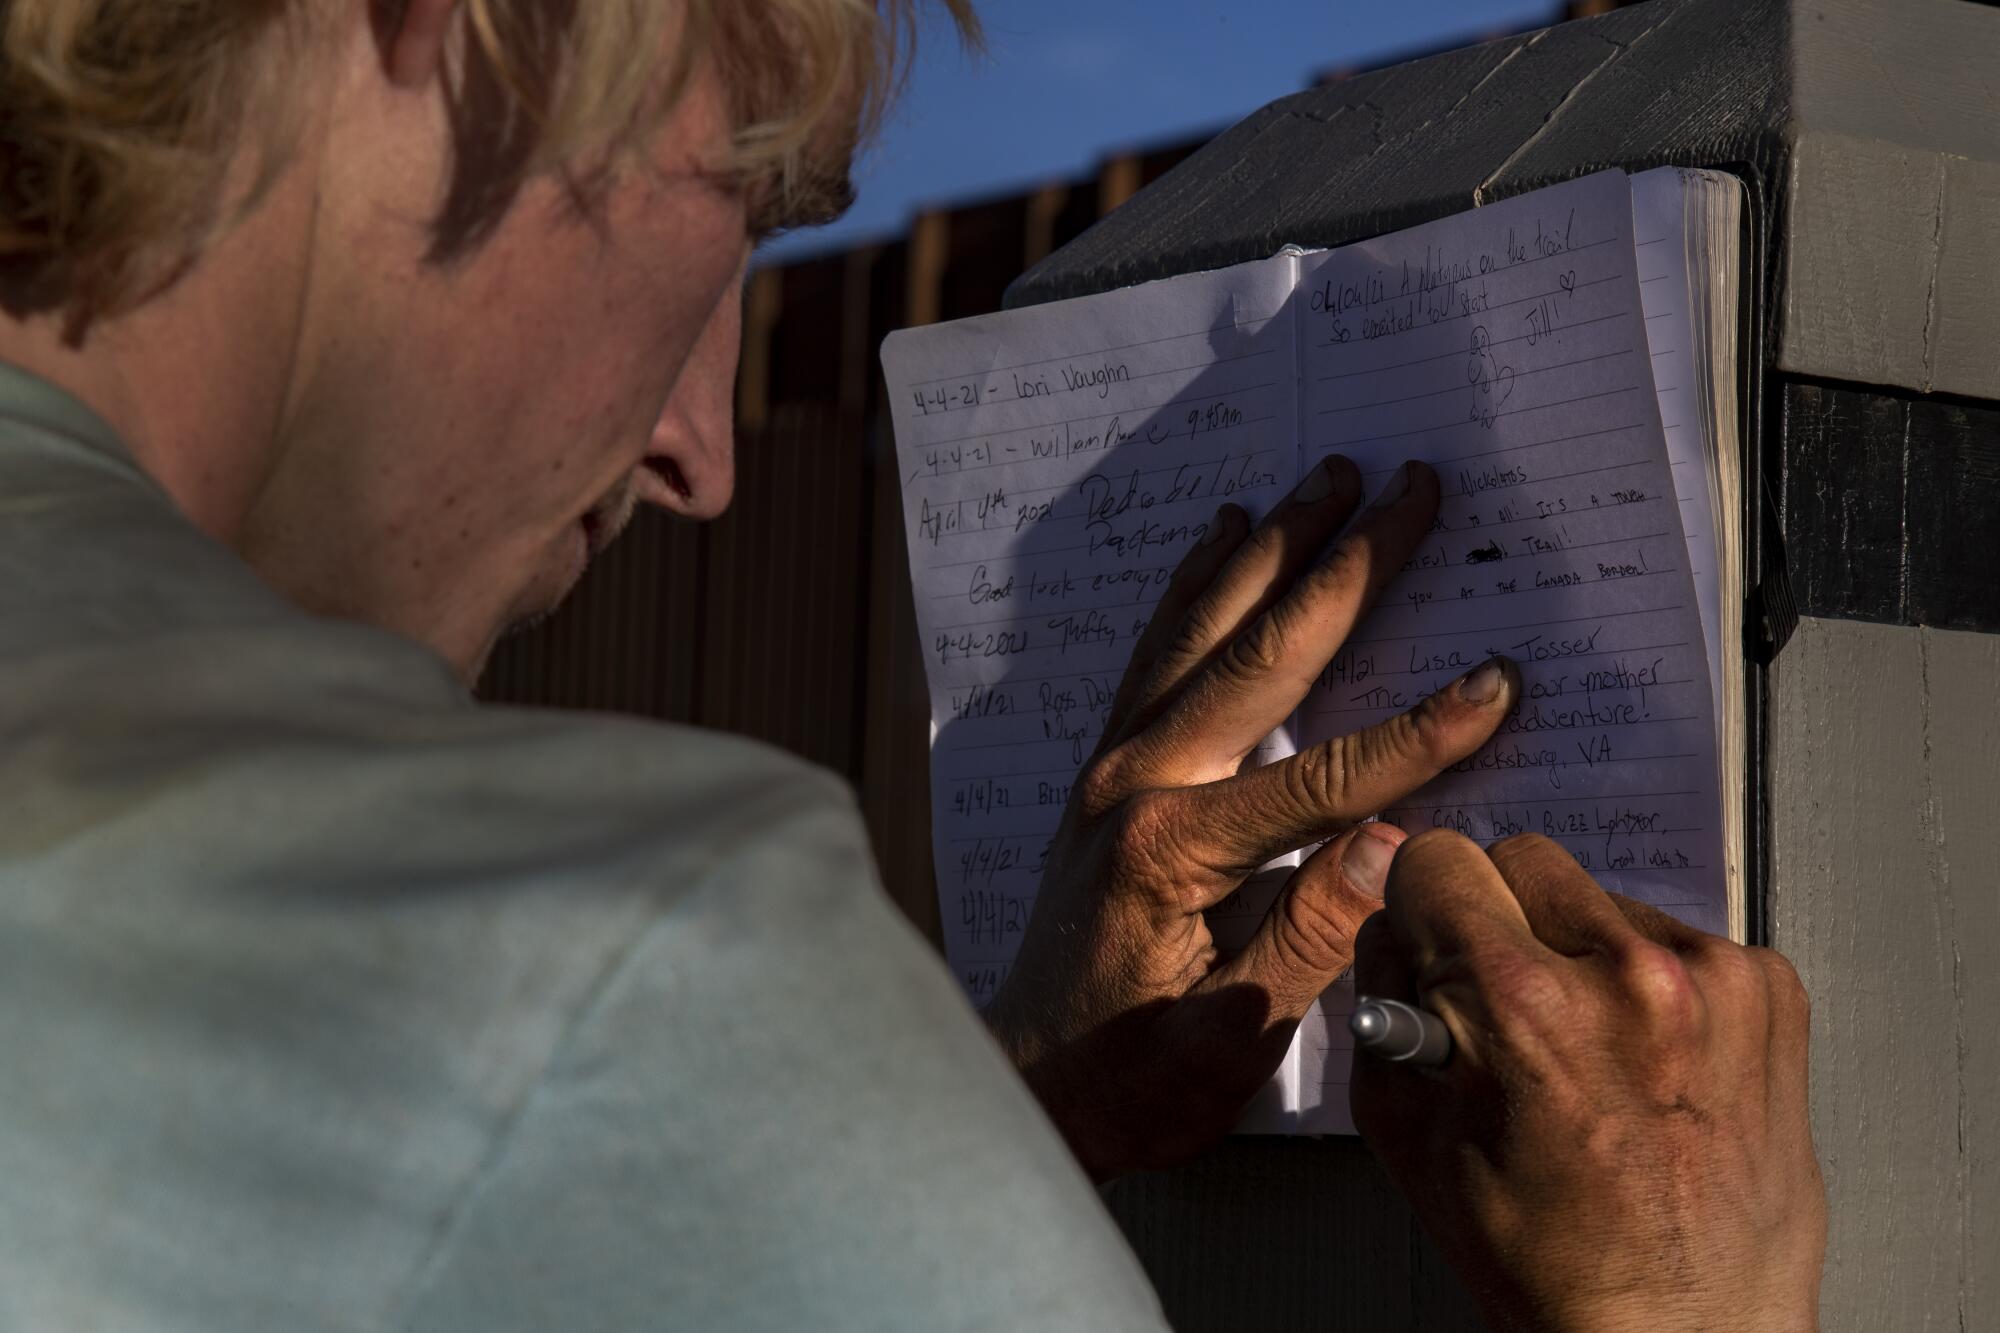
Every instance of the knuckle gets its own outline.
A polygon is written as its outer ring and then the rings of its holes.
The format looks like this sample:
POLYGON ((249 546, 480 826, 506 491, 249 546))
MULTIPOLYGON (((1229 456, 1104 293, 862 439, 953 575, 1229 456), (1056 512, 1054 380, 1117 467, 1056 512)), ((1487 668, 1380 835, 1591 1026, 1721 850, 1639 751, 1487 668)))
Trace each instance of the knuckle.
POLYGON ((1117 818, 1113 841, 1117 857, 1125 874, 1166 891, 1179 883, 1178 826, 1174 800, 1168 792, 1147 790, 1124 802, 1117 818))
POLYGON ((1408 766, 1411 760, 1424 754, 1423 744, 1414 714, 1405 713, 1376 726, 1343 738, 1341 743, 1351 756, 1349 767, 1358 772, 1392 773, 1408 766))
POLYGON ((1669 947, 1698 960, 1704 955, 1704 950, 1730 944, 1720 937, 1707 937, 1708 943, 1704 945, 1702 934, 1684 926, 1662 910, 1642 901, 1614 892, 1606 891, 1606 896, 1632 930, 1655 943, 1669 947))
POLYGON ((1190 661, 1200 657, 1221 636, 1212 609, 1196 604, 1181 615, 1171 635, 1165 651, 1165 660, 1172 662, 1190 661))
POLYGON ((1505 941, 1480 939, 1461 942, 1453 951, 1424 968, 1420 988, 1429 991, 1452 989, 1479 997, 1477 1006, 1504 1035, 1542 1030, 1562 1022, 1572 1003, 1572 985, 1560 969, 1549 965, 1505 941))
POLYGON ((1282 632, 1280 620, 1275 608, 1249 629, 1232 640, 1218 659, 1218 668, 1226 677, 1241 681, 1262 680, 1275 672, 1282 657, 1282 632))
POLYGON ((1703 936, 1692 949, 1692 958, 1704 991, 1713 991, 1731 1008, 1747 1003, 1761 1003, 1769 988, 1764 968, 1749 950, 1717 936, 1703 936))
POLYGON ((1615 962, 1618 985, 1625 999, 1647 1027, 1663 1036, 1677 1036, 1694 1030, 1699 1014, 1699 993, 1687 966, 1672 949, 1639 937, 1619 949, 1615 962))
POLYGON ((1573 858, 1558 845, 1543 835, 1532 833, 1520 833, 1508 837, 1494 844, 1489 850, 1489 855, 1504 877, 1512 881, 1519 875, 1539 868, 1549 863, 1550 858, 1557 858, 1574 865, 1573 858))
POLYGON ((1773 1005, 1774 1013, 1780 1021, 1803 1027, 1809 1023, 1811 1007, 1810 994, 1793 964, 1781 954, 1769 949, 1757 948, 1743 951, 1761 966, 1773 1005))
POLYGON ((1113 750, 1097 757, 1088 763, 1080 773, 1072 789, 1071 797, 1084 817, 1093 820, 1102 817, 1125 799, 1127 782, 1121 770, 1124 766, 1120 750, 1113 750))
POLYGON ((1489 948, 1471 953, 1465 960, 1468 969, 1477 979, 1494 1015, 1517 1019, 1538 1028, 1568 1011, 1570 1003, 1570 988, 1563 976, 1512 949, 1489 948))
POLYGON ((1295 890, 1286 895, 1283 903, 1279 938, 1290 962, 1307 971, 1324 973, 1352 960, 1360 915, 1353 907, 1323 893, 1295 890))
POLYGON ((1454 758, 1454 748, 1444 712, 1438 703, 1438 696, 1434 696, 1420 707, 1400 715, 1395 721, 1395 732, 1403 755, 1422 762, 1426 768, 1441 769, 1454 758))
POLYGON ((1285 794, 1298 810, 1310 812, 1325 812, 1337 805, 1348 781, 1347 746, 1342 741, 1314 747, 1299 754, 1283 767, 1285 794))

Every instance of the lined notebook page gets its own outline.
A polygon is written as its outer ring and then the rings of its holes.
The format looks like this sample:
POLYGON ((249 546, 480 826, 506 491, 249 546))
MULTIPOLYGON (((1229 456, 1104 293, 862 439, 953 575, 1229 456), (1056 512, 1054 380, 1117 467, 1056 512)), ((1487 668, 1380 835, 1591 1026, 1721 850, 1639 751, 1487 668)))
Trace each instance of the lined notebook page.
MULTIPOLYGON (((1334 451, 1354 458, 1374 490, 1410 455, 1437 467, 1444 497, 1437 526, 1333 663, 1300 715, 1300 744, 1369 725, 1410 706, 1497 651, 1520 662, 1527 696, 1494 743, 1385 817, 1412 831, 1450 826, 1481 842, 1528 830, 1556 838, 1608 886, 1716 930, 1722 925, 1722 852, 1710 673, 1650 365, 1626 176, 1607 172, 1300 262, 1303 468, 1334 451)), ((1346 1128, 1347 990, 1335 988, 1302 1036, 1302 1096, 1326 1128, 1346 1128)))
POLYGON ((1287 307, 1295 261, 1283 258, 889 337, 882 353, 894 416, 917 614, 933 708, 933 830, 947 960, 977 1004, 990 998, 1013 960, 1074 775, 1097 744, 1129 654, 1178 561, 1226 500, 1259 515, 1296 482, 1297 361, 1287 307))
MULTIPOLYGON (((1364 727, 1409 707, 1497 651, 1521 662, 1527 697, 1493 744, 1385 817, 1411 830, 1451 826, 1482 842, 1528 830, 1558 839, 1606 884, 1717 932, 1727 923, 1711 651, 1721 632, 1713 519, 1679 178, 1604 173, 1371 242, 892 336, 885 346, 919 622, 933 707, 933 826, 947 957, 976 1003, 991 997, 1012 962, 1072 780, 1099 738, 1127 658, 1173 568, 1224 499, 1259 514, 1327 452, 1348 453, 1378 491, 1406 456, 1437 466, 1445 494, 1438 524, 1308 698, 1292 729, 1301 744, 1364 727)), ((1345 1132, 1350 989, 1344 982, 1324 998, 1243 1127, 1298 1132, 1345 1132)), ((1210 914, 1221 947, 1240 943, 1285 875, 1265 874, 1210 914)), ((1292 738, 1280 735, 1256 760, 1288 752, 1292 738)))
MULTIPOLYGON (((1635 244, 1642 302, 1665 442, 1674 481, 1705 642, 1712 649, 1721 644, 1721 586, 1717 575, 1719 515, 1711 484, 1712 466, 1703 427, 1708 408, 1703 399, 1698 358, 1705 352, 1690 306, 1691 284, 1686 190, 1681 169, 1668 167, 1631 176, 1635 244)), ((1714 715, 1722 713, 1721 653, 1707 652, 1714 715)))

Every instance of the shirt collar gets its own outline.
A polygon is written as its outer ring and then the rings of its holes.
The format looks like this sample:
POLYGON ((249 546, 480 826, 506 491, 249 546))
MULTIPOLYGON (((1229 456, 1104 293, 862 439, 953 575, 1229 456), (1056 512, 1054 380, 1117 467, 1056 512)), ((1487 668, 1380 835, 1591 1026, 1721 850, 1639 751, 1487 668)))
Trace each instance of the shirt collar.
POLYGON ((131 453, 108 423, 78 398, 44 378, 5 361, 0 361, 0 416, 27 422, 77 441, 125 463, 136 465, 131 453))
POLYGON ((114 429, 83 401, 48 380, 11 363, 0 361, 0 419, 19 421, 87 449, 109 470, 128 475, 164 495, 164 489, 142 468, 114 429))

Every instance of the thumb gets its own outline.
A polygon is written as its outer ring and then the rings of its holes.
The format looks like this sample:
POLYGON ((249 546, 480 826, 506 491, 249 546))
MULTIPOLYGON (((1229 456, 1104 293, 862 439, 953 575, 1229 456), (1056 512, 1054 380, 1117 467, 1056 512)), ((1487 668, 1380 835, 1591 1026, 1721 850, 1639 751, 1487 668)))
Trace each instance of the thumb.
POLYGON ((1387 879, 1398 847, 1407 836, 1390 824, 1364 823, 1318 848, 1293 874, 1242 953, 1212 974, 1207 984, 1256 986, 1271 998, 1274 1019, 1295 1020, 1353 963, 1355 937, 1364 921, 1381 908, 1387 879))

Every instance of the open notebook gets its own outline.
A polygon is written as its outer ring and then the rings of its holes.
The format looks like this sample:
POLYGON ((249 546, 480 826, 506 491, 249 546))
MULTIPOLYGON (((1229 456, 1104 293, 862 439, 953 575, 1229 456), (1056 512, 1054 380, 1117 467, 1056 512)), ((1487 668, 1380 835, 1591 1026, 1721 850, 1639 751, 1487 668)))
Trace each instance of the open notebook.
MULTIPOLYGON (((882 352, 894 415, 917 614, 931 692, 934 842, 947 957, 976 1003, 998 987, 1032 909, 1042 861, 1076 771, 1092 750, 1130 650, 1179 558, 1225 499, 1259 515, 1328 452, 1347 453, 1375 491, 1407 456, 1437 468, 1444 496, 1438 525, 1259 761, 1389 717, 1498 651, 1520 662, 1527 693, 1516 716, 1485 750, 1383 817, 1412 830, 1449 825, 1482 842, 1525 830, 1556 837, 1608 886, 1740 940, 1744 801, 1736 417, 1738 183, 1721 173, 1666 169, 1633 176, 1607 171, 1385 237, 891 335, 882 352)), ((1241 1127, 1248 1132, 1348 1132, 1346 984, 1326 994, 1241 1127)), ((1272 867, 1211 914, 1219 944, 1243 938, 1286 873, 1272 867)))

